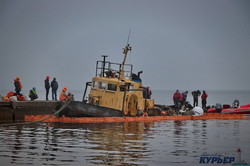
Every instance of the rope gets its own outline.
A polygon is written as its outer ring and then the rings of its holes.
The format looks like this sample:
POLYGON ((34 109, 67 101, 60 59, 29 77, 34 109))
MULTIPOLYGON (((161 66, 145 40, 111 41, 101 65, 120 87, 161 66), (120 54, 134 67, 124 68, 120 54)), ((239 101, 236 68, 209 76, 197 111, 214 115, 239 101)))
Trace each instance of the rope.
POLYGON ((51 118, 51 117, 56 116, 66 108, 74 99, 72 96, 68 101, 67 99, 67 103, 66 101, 63 106, 56 112, 55 113, 50 115, 49 117, 43 118, 43 119, 31 122, 19 123, 8 124, 4 124, 0 125, 1 127, 4 126, 9 126, 22 125, 26 125, 38 123, 51 118))

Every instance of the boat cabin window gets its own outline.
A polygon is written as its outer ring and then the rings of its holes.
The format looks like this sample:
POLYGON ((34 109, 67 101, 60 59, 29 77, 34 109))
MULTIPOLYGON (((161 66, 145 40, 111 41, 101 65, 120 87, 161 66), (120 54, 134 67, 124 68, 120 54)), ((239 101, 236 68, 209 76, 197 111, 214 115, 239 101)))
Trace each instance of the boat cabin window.
POLYGON ((121 92, 125 91, 125 85, 120 85, 120 91, 123 91, 121 92))
POLYGON ((98 83, 99 82, 93 81, 92 84, 92 88, 96 89, 98 86, 97 87, 98 83))
POLYGON ((106 85, 108 85, 104 82, 99 82, 99 84, 98 88, 101 89, 106 89, 106 85))
POLYGON ((117 85, 113 84, 108 84, 108 90, 112 91, 116 91, 117 89, 117 85))
MULTIPOLYGON (((125 91, 125 85, 121 85, 120 87, 120 91, 125 91)), ((130 90, 133 89, 133 85, 131 84, 129 85, 128 86, 129 91, 130 90)))

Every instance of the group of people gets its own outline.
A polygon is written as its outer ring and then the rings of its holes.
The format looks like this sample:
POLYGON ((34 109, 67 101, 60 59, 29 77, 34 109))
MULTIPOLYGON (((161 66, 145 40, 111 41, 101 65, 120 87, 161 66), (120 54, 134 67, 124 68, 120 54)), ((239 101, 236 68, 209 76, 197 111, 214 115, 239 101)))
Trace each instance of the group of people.
POLYGON ((50 100, 48 99, 49 91, 50 87, 52 90, 52 100, 56 100, 57 102, 57 95, 58 85, 58 81, 57 83, 55 76, 53 79, 50 84, 50 81, 49 83, 50 76, 46 76, 46 79, 44 80, 46 92, 46 100, 50 100))
MULTIPOLYGON (((44 80, 46 92, 46 100, 49 100, 49 98, 48 98, 50 87, 52 91, 52 100, 56 100, 57 102, 57 97, 58 83, 55 77, 53 79, 50 84, 50 76, 46 76, 46 79, 44 80)), ((68 92, 66 92, 68 88, 66 87, 64 87, 61 92, 59 98, 60 101, 65 101, 69 99, 73 96, 71 93, 71 92, 66 93, 68 92)))
MULTIPOLYGON (((44 80, 46 92, 46 100, 49 100, 49 98, 48 98, 50 87, 52 91, 52 100, 56 100, 57 102, 57 97, 58 83, 55 77, 53 79, 50 84, 50 76, 46 76, 46 79, 44 80)), ((59 98, 60 101, 65 101, 69 99, 74 95, 70 93, 72 92, 70 92, 66 93, 68 92, 66 92, 68 88, 66 87, 64 87, 61 92, 59 98)))
MULTIPOLYGON (((177 110, 178 112, 181 106, 186 104, 187 100, 188 91, 186 91, 182 93, 178 92, 180 91, 178 90, 177 89, 173 96, 173 100, 176 112, 177 110)), ((202 108, 204 109, 206 108, 207 100, 208 95, 204 89, 202 95, 201 93, 198 89, 197 91, 194 91, 191 93, 193 97, 193 107, 197 107, 198 105, 198 99, 201 94, 202 108)))
MULTIPOLYGON (((7 101, 16 100, 20 101, 24 101, 28 99, 21 93, 23 87, 21 81, 20 82, 20 77, 16 77, 14 80, 15 93, 11 91, 6 94, 6 96, 2 97, 2 100, 7 101)), ((50 83, 50 76, 46 76, 46 79, 44 80, 46 93, 46 99, 48 102, 49 98, 49 91, 51 87, 52 93, 52 100, 53 100, 57 101, 57 97, 58 83, 55 77, 54 77, 52 81, 50 83)), ((73 96, 69 91, 67 94, 67 87, 64 87, 61 92, 60 95, 59 100, 61 101, 65 101, 69 99, 69 98, 73 96)), ((33 87, 29 92, 29 97, 31 101, 38 99, 38 96, 36 91, 36 87, 33 87)))

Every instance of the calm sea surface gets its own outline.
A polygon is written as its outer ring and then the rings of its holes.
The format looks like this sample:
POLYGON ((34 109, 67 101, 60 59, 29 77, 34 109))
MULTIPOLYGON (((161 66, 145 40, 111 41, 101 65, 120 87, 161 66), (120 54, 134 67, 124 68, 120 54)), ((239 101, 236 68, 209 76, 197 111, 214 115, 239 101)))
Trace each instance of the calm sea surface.
MULTIPOLYGON (((203 164, 199 163, 202 155, 220 155, 226 157, 238 157, 237 148, 242 149, 241 158, 250 164, 250 120, 210 120, 202 121, 198 120, 194 121, 175 121, 141 122, 111 123, 85 124, 49 123, 41 123, 33 125, 25 125, 4 127, 0 126, 0 162, 2 166, 15 165, 125 165, 146 165, 150 166, 155 165, 230 165, 232 164, 203 164)), ((242 105, 250 103, 250 91, 208 91, 209 96, 208 100, 208 104, 223 103, 231 104, 234 99, 239 99, 242 105)), ((160 104, 172 104, 172 93, 175 91, 153 91, 153 98, 160 104)), ((78 91, 73 91, 77 100, 81 100, 82 96, 82 92, 78 91)), ((44 100, 44 97, 39 98, 44 100)))
POLYGON ((150 122, 109 123, 89 124, 42 123, 35 125, 23 126, 1 127, 0 136, 0 159, 1 165, 83 165, 182 165, 205 165, 199 163, 201 156, 205 154, 213 155, 217 154, 227 157, 238 157, 237 150, 240 147, 242 152, 241 156, 245 161, 250 162, 250 138, 250 120, 216 120, 198 121, 172 121, 150 122))

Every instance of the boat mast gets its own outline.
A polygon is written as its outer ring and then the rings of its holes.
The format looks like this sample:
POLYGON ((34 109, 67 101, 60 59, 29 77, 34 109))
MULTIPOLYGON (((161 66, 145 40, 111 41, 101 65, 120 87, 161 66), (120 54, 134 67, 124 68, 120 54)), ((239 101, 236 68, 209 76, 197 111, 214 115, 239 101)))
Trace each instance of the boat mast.
POLYGON ((124 75, 124 67, 126 60, 128 52, 129 50, 130 52, 132 48, 129 43, 130 34, 131 30, 130 29, 129 33, 126 47, 124 48, 123 49, 124 58, 122 64, 121 63, 120 74, 120 79, 124 79, 125 78, 124 75))

